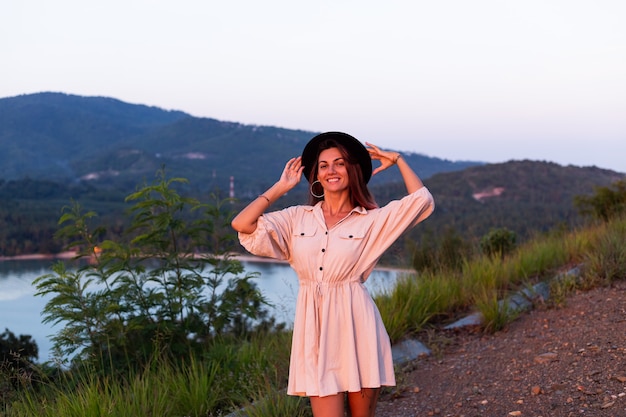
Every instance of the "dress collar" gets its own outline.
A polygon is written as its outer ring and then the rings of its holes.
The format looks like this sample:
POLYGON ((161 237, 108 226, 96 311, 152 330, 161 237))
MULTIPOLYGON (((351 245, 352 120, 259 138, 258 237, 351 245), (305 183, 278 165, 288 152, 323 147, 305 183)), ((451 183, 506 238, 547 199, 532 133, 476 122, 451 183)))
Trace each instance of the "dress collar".
MULTIPOLYGON (((313 211, 318 212, 318 210, 321 214, 322 210, 321 205, 322 201, 318 201, 314 206, 304 206, 306 211, 313 211)), ((366 214, 368 210, 360 206, 358 206, 353 208, 350 212, 350 213, 355 212, 361 214, 366 214)))

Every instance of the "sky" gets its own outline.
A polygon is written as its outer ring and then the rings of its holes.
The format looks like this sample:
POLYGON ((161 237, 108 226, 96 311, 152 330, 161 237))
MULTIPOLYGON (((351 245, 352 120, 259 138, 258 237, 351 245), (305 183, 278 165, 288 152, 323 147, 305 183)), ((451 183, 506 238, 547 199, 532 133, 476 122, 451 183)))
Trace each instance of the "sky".
POLYGON ((317 132, 339 129, 381 147, 446 159, 480 161, 492 163, 526 159, 555 162, 563 165, 596 166, 626 173, 626 0, 316 0, 168 0, 0 0, 0 98, 46 91, 91 96, 101 96, 243 124, 266 125, 317 132))

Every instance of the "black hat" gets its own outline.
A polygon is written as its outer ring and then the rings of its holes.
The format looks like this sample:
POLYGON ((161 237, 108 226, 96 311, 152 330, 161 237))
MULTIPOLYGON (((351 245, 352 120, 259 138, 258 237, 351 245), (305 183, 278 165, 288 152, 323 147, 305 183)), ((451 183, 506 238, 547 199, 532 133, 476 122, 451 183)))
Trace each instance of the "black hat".
POLYGON ((340 132, 326 132, 313 137, 306 145, 302 153, 302 163, 304 166, 303 174, 308 181, 312 170, 317 162, 317 158, 319 154, 319 145, 325 140, 333 140, 345 147, 350 155, 358 160, 365 183, 368 183, 372 174, 372 162, 369 153, 364 145, 354 137, 348 134, 340 132))

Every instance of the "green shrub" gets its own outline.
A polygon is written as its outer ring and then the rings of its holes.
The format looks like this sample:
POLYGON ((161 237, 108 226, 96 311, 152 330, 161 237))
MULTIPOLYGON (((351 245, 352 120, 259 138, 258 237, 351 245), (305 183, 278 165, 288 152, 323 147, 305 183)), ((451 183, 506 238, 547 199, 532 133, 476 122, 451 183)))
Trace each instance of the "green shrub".
POLYGON ((512 231, 506 228, 496 228, 498 229, 493 229, 486 235, 481 238, 480 245, 482 252, 487 255, 492 256, 503 257, 513 251, 516 245, 516 234, 512 231))
POLYGON ((182 179, 167 179, 162 170, 155 184, 145 186, 129 196, 126 201, 135 203, 129 208, 134 217, 123 241, 100 240, 101 228, 91 229, 88 224, 97 216, 92 212, 83 213, 77 203, 66 210, 59 221, 63 225, 58 236, 68 239, 70 248, 77 251, 79 260, 84 261, 77 267, 70 267, 63 262, 55 264, 51 273, 40 277, 35 281, 39 295, 51 296, 44 309, 44 322, 63 323, 63 327, 53 338, 55 348, 64 356, 78 354, 77 359, 91 360, 96 368, 111 371, 143 366, 154 357, 166 356, 174 359, 203 352, 214 337, 227 334, 243 337, 266 319, 265 300, 251 280, 256 274, 245 274, 241 262, 230 257, 237 239, 229 226, 231 214, 225 208, 224 200, 207 205, 179 195, 175 186, 186 181, 182 179))
POLYGON ((591 196, 576 196, 574 202, 578 209, 580 214, 586 216, 606 222, 615 217, 623 215, 626 211, 626 180, 623 179, 615 182, 612 186, 606 187, 595 187, 595 193, 591 196))
POLYGON ((592 288, 599 285, 609 285, 617 280, 622 280, 626 278, 626 221, 622 220, 616 220, 611 223, 611 227, 605 228, 605 232, 596 245, 586 251, 584 255, 581 286, 584 288, 592 288))

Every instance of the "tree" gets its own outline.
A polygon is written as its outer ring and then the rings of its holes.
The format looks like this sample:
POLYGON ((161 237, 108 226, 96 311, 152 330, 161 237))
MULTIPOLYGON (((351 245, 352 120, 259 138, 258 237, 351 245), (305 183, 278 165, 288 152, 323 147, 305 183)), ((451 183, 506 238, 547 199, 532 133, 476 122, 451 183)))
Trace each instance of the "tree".
POLYGON ((419 244, 411 241, 413 258, 412 259, 412 265, 418 271, 426 270, 457 269, 461 268, 465 260, 472 255, 472 248, 469 242, 465 241, 453 227, 447 227, 444 231, 441 237, 435 238, 434 234, 430 231, 426 231, 419 244))
POLYGON ((514 249, 516 245, 516 234, 512 231, 506 228, 497 228, 492 230, 480 239, 480 246, 484 254, 491 256, 496 256, 503 257, 514 249))
POLYGON ((38 347, 36 343, 30 335, 23 335, 17 336, 8 329, 6 329, 0 336, 0 363, 4 366, 10 366, 14 368, 22 368, 26 364, 33 362, 38 359, 38 347))
POLYGON ((66 208, 59 222, 63 225, 57 236, 70 240, 69 248, 77 251, 82 266, 70 268, 63 262, 56 263, 52 272, 35 280, 39 295, 53 295, 44 310, 44 322, 63 322, 64 327, 53 339, 55 348, 62 355, 78 353, 80 358, 95 358, 102 363, 141 365, 158 352, 174 359, 189 353, 200 353, 212 339, 220 335, 250 332, 253 322, 265 318, 263 308, 266 302, 252 280, 256 274, 245 274, 241 262, 231 257, 236 240, 230 225, 231 213, 225 209, 225 200, 217 200, 212 204, 204 204, 194 199, 181 196, 175 187, 187 181, 180 178, 167 179, 162 169, 155 183, 143 187, 125 199, 134 205, 129 210, 133 217, 123 241, 101 240, 105 232, 103 226, 93 229, 89 226, 97 216, 94 212, 83 213, 78 203, 66 208))
POLYGON ((612 186, 602 187, 595 187, 595 193, 591 196, 575 196, 574 201, 581 215, 589 216, 596 219, 606 222, 615 216, 624 214, 626 211, 626 180, 618 180, 612 186))
POLYGON ((17 336, 6 328, 4 332, 0 336, 0 402, 8 405, 15 394, 17 389, 27 381, 32 381, 33 369, 31 365, 38 357, 38 347, 30 335, 23 335, 17 336))

